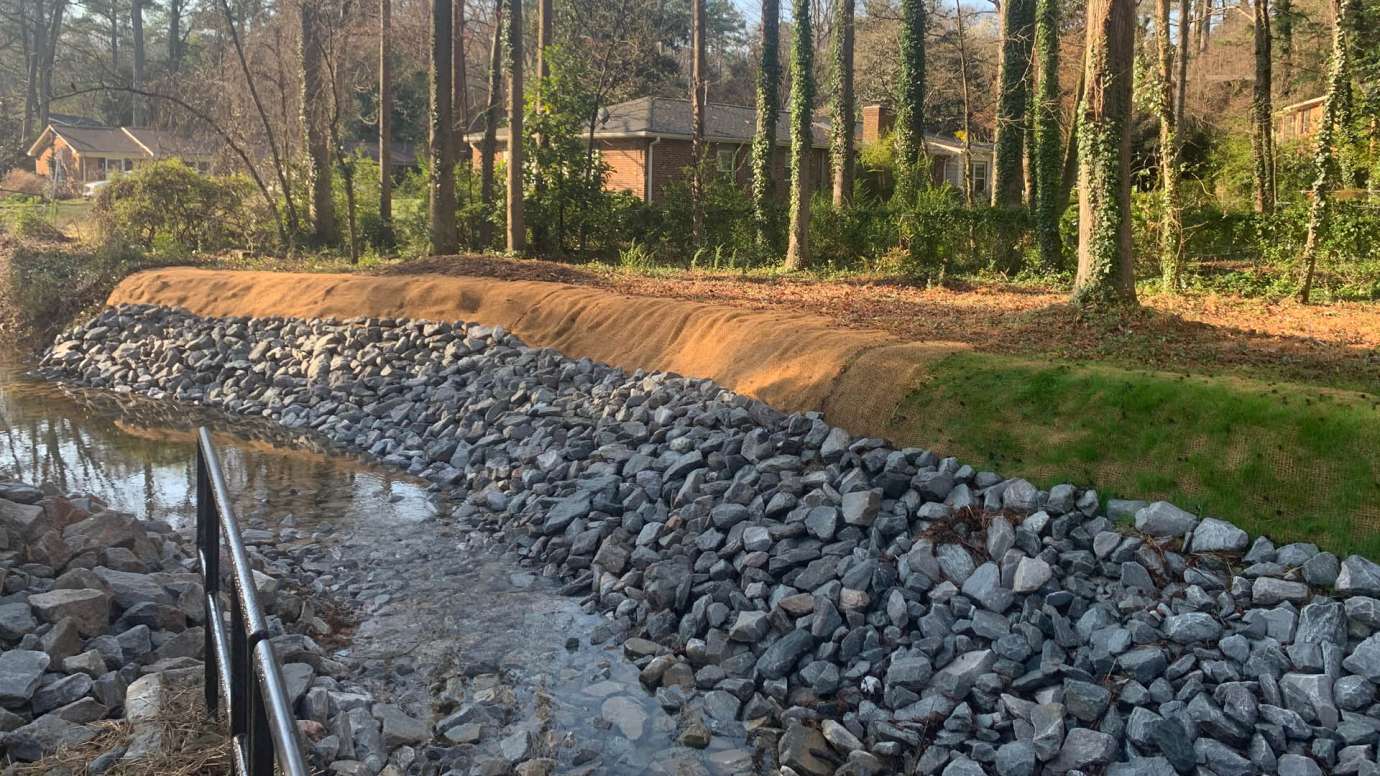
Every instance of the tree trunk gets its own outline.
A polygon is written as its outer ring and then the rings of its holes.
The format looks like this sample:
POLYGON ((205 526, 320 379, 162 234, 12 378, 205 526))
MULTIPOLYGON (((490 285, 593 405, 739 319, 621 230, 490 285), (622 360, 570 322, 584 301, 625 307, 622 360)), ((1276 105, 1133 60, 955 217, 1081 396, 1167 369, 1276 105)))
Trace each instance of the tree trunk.
POLYGON ((393 100, 392 96, 391 11, 392 0, 379 0, 380 27, 379 50, 379 94, 378 117, 379 125, 378 146, 379 168, 379 210, 383 242, 386 246, 393 244, 392 195, 392 161, 391 156, 393 100))
POLYGON ((175 74, 179 71, 183 51, 181 25, 184 9, 181 0, 169 0, 167 13, 168 29, 168 38, 167 43, 169 71, 175 74))
POLYGON ((1180 0, 1178 27, 1178 75, 1176 83, 1174 119, 1175 127, 1181 130, 1183 126, 1188 82, 1188 66, 1190 54, 1190 48, 1189 44, 1190 30, 1191 0, 1180 0))
POLYGON ((498 119, 502 94, 503 7, 505 0, 497 0, 495 10, 494 32, 490 51, 488 91, 485 112, 484 132, 481 144, 481 169, 480 198, 485 207, 478 226, 478 238, 481 249, 491 249, 494 237, 492 216, 494 201, 495 163, 498 119))
POLYGON ((1086 92, 1079 114, 1079 185, 1080 195, 1078 268, 1073 301, 1085 307, 1105 307, 1136 302, 1131 236, 1130 183, 1130 121, 1132 105, 1135 10, 1134 0, 1089 0, 1086 39, 1086 92))
POLYGON ((771 220, 773 189, 773 171, 777 141, 777 123, 779 108, 780 63, 779 58, 779 25, 780 13, 779 0, 762 0, 760 60, 756 88, 756 126, 751 151, 753 220, 758 250, 767 251, 772 245, 771 220))
POLYGON ((116 77, 120 71, 120 48, 119 41, 120 29, 119 0, 111 0, 109 8, 111 69, 112 77, 116 77))
POLYGON ((1334 26, 1328 83, 1322 117, 1316 129, 1314 160, 1315 176, 1311 191, 1311 201, 1306 240, 1301 258, 1305 269, 1298 297, 1300 303, 1309 304, 1322 234, 1329 216, 1331 195, 1337 184, 1336 131, 1349 88, 1351 73, 1349 39, 1351 20, 1356 11, 1354 0, 1334 0, 1334 26))
POLYGON ((1253 0, 1255 76, 1253 90, 1252 113, 1252 145, 1256 212, 1262 214, 1273 213, 1275 199, 1272 118, 1271 38, 1268 0, 1253 0))
POLYGON ((455 253, 458 248, 456 224, 455 175, 452 147, 453 131, 452 94, 452 0, 431 0, 430 120, 429 133, 430 173, 429 221, 430 254, 447 255, 455 253))
POLYGON ((330 163, 331 155, 327 127, 328 121, 326 99, 329 75, 325 72, 320 10, 314 1, 301 3, 300 17, 301 29, 299 49, 302 77, 301 108, 308 167, 307 171, 314 219, 313 242, 319 246, 336 245, 340 240, 339 228, 334 208, 330 163))
POLYGON ((706 15, 705 0, 692 0, 690 101, 691 105, 691 174, 690 183, 692 227, 691 234, 692 245, 696 248, 702 247, 704 211, 703 194, 703 171, 705 151, 705 121, 706 15))
POLYGON ((132 0, 131 12, 132 55, 133 59, 131 87, 135 90, 132 100, 132 126, 143 127, 147 120, 145 99, 137 92, 143 91, 145 82, 145 52, 143 28, 143 9, 142 0, 132 0))
POLYGON ((1182 256, 1182 219, 1179 189, 1179 147, 1175 112, 1173 47, 1170 38, 1170 0, 1156 0, 1156 28, 1159 75, 1159 93, 1156 100, 1156 105, 1160 127, 1159 138, 1161 169, 1162 208, 1159 247, 1162 287, 1167 292, 1177 292, 1182 286, 1183 267, 1182 256))
POLYGON ((1036 23, 1036 51, 1039 67, 1039 79, 1034 111, 1036 140, 1032 160, 1036 181, 1035 217, 1038 247, 1042 265, 1048 269, 1062 266, 1062 246, 1059 233, 1059 224, 1062 212, 1059 208, 1058 188, 1061 182, 1062 140, 1058 117, 1060 94, 1059 79, 1059 0, 1038 0, 1036 23))
POLYGON ((790 106, 790 178, 791 182, 788 245, 784 268, 789 271, 802 269, 809 260, 809 231, 811 184, 810 177, 813 145, 812 120, 814 91, 813 74, 813 61, 810 0, 792 0, 792 14, 796 26, 792 49, 791 73, 792 79, 790 106))
POLYGON ((959 57, 962 107, 963 141, 963 190, 966 207, 972 207, 975 199, 972 156, 972 116, 964 17, 964 11, 960 0, 955 0, 955 19, 959 57))
POLYGON ((1006 0, 1001 7, 1001 45, 999 63, 992 202, 996 207, 1013 207, 1021 205, 1024 180, 1022 158, 1028 110, 1029 75, 1028 68, 1031 53, 1034 12, 1034 0, 1006 0))
MULTIPOLYGON (((536 83, 533 92, 535 113, 540 123, 544 112, 548 86, 550 47, 553 34, 553 15, 550 0, 537 0, 537 15, 536 83)), ((553 252, 552 237, 550 231, 552 218, 540 218, 532 224, 531 250, 539 256, 553 252)), ((540 161, 533 164, 533 187, 538 201, 544 201, 547 189, 546 171, 540 161)), ((538 148, 544 151, 550 147, 551 139, 547 133, 542 131, 543 124, 539 123, 533 133, 538 148)), ((559 248, 561 238, 558 218, 555 248, 559 248)), ((557 208, 562 208, 565 202, 559 202, 557 208)))
POLYGON ((524 222, 523 161, 523 69, 524 65, 523 44, 522 0, 511 0, 509 18, 509 90, 508 99, 509 119, 507 181, 507 251, 512 254, 522 254, 526 249, 526 232, 524 222))
POLYGON ((854 131, 856 120, 856 111, 854 89, 854 28, 855 0, 836 0, 835 41, 835 58, 836 79, 832 140, 833 206, 839 209, 851 203, 854 184, 854 131))
POLYGON ((1061 178, 1056 209, 1061 213, 1066 212, 1078 175, 1078 157, 1079 151, 1078 118, 1086 88, 1086 58, 1084 67, 1080 68, 1078 81, 1073 102, 1074 109, 1069 122, 1068 136, 1064 148, 1061 178))
POLYGON ((452 148, 453 158, 458 164, 469 159, 468 146, 464 137, 470 130, 470 117, 466 57, 467 31, 466 0, 454 0, 452 38, 453 42, 452 111, 454 119, 453 123, 452 148))
POLYGON ((921 160, 925 156, 924 135, 924 104, 926 88, 926 61, 925 38, 927 25, 925 0, 901 0, 901 57, 899 97, 896 121, 896 133, 898 192, 909 201, 924 184, 921 160))
POLYGON ((1197 48, 1200 54, 1208 49, 1211 30, 1211 22, 1214 11, 1215 4, 1214 0, 1201 0, 1197 28, 1197 48))

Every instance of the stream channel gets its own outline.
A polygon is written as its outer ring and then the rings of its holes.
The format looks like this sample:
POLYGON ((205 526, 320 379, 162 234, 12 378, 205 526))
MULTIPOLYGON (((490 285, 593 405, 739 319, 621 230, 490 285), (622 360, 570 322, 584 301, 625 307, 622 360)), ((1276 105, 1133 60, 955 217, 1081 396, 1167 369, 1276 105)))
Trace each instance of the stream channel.
POLYGON ((719 725, 707 750, 690 749, 675 743, 676 723, 638 683, 638 669, 621 655, 621 639, 608 637, 603 618, 581 609, 578 599, 557 595, 558 583, 521 566, 488 537, 471 536, 448 520, 449 504, 427 484, 272 424, 185 405, 49 383, 26 376, 22 363, 0 351, 0 474, 66 493, 91 492, 116 508, 186 529, 194 511, 194 428, 211 427, 240 519, 248 527, 293 526, 316 543, 306 568, 351 603, 356 626, 349 644, 337 653, 380 698, 396 702, 415 715, 431 719, 435 700, 462 685, 466 692, 512 693, 513 713, 501 727, 489 728, 461 761, 476 762, 500 755, 500 742, 525 728, 557 758, 556 773, 722 775, 756 772, 740 723, 719 725))

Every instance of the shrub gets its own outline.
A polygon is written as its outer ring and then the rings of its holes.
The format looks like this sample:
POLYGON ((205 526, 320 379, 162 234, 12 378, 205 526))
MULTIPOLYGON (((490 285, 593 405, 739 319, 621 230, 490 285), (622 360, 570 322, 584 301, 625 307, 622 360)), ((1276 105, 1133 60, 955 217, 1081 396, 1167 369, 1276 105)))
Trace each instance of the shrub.
POLYGON ((115 178, 97 194, 93 211, 106 243, 112 245, 128 245, 165 252, 214 250, 229 247, 251 247, 271 238, 261 232, 266 222, 251 207, 257 195, 249 181, 241 177, 213 177, 205 175, 177 160, 157 161, 115 178))
POLYGON ((28 170, 14 169, 6 173, 0 181, 0 198, 13 199, 18 196, 41 197, 47 190, 49 181, 28 170))

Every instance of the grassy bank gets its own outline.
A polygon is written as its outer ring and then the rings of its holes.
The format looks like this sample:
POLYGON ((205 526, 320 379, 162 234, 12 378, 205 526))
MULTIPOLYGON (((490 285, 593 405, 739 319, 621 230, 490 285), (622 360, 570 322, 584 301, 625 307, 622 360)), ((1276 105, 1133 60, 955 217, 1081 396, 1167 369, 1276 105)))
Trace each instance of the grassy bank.
POLYGON ((1170 500, 1187 508, 1230 519, 1253 534, 1265 534, 1278 542, 1313 541, 1341 553, 1358 552, 1380 557, 1380 397, 1369 394, 1229 378, 1178 375, 1085 364, 1047 364, 984 353, 961 353, 934 362, 929 376, 899 407, 895 424, 911 442, 923 440, 968 462, 1027 477, 1045 486, 1064 481, 1095 485, 1104 496, 1170 500))

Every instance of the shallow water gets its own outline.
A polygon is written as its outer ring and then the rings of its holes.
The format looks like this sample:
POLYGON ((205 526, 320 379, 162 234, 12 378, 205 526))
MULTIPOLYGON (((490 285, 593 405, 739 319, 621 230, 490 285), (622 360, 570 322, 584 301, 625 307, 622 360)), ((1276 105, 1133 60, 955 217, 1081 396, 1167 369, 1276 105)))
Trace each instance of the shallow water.
POLYGON ((564 773, 578 752, 593 759, 570 772, 613 774, 732 774, 753 772, 739 722, 720 727, 707 751, 692 750, 674 744, 675 722, 639 684, 637 668, 622 658, 617 643, 591 644, 590 636, 604 619, 581 610, 577 600, 556 595, 556 581, 544 579, 443 519, 425 482, 368 462, 274 424, 179 404, 55 384, 26 376, 22 365, 0 353, 0 476, 47 486, 62 493, 90 492, 120 509, 186 529, 194 513, 194 433, 199 424, 211 428, 240 520, 275 524, 290 514, 302 531, 314 533, 331 560, 318 571, 351 579, 360 617, 351 645, 340 652, 381 697, 399 702, 415 716, 430 716, 430 691, 450 677, 467 675, 469 688, 495 674, 515 693, 513 723, 486 733, 479 749, 489 752, 499 738, 525 726, 536 736, 555 743, 564 773))

